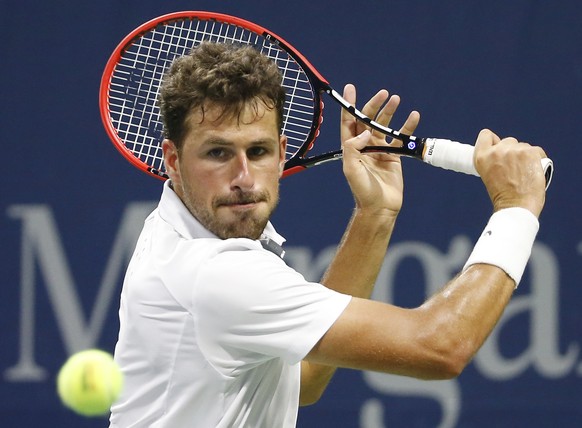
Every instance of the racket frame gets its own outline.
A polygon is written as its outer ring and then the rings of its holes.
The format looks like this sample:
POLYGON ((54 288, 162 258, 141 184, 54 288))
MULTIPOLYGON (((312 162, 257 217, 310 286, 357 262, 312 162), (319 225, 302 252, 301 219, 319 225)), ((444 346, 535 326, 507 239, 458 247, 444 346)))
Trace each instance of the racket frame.
MULTIPOLYGON (((206 20, 238 26, 261 36, 271 43, 279 46, 304 69, 316 75, 318 80, 328 85, 326 80, 309 62, 305 57, 281 37, 261 26, 246 20, 228 15, 219 13, 200 11, 182 11, 163 15, 150 20, 142 24, 125 36, 110 55, 102 75, 99 98, 101 119, 107 134, 114 145, 131 164, 150 175, 163 180, 169 178, 165 172, 148 164, 141 159, 128 147, 120 136, 112 121, 109 96, 109 90, 111 86, 115 70, 124 54, 134 43, 138 39, 158 26, 177 21, 192 20, 206 20)), ((312 86, 314 93, 313 118, 307 138, 295 153, 287 159, 286 163, 292 159, 303 157, 313 146, 313 142, 318 135, 322 121, 323 103, 319 95, 312 86)), ((311 84, 313 81, 309 73, 305 73, 311 84)))
POLYGON ((115 70, 126 51, 145 34, 159 26, 177 21, 192 20, 204 20, 238 26, 261 36, 270 43, 279 47, 300 66, 311 85, 313 93, 313 116, 308 135, 299 148, 285 162, 283 177, 287 176, 309 167, 342 158, 340 149, 306 158, 306 154, 311 150, 319 133, 322 121, 324 104, 321 95, 324 91, 352 115, 372 128, 389 136, 403 141, 403 147, 372 146, 365 148, 363 152, 387 152, 407 156, 422 158, 422 148, 417 143, 421 140, 413 136, 409 136, 382 125, 371 119, 346 101, 342 96, 331 87, 329 83, 309 61, 306 57, 280 36, 259 25, 243 19, 224 14, 204 11, 182 11, 163 15, 143 23, 123 38, 114 50, 106 64, 101 80, 99 101, 101 119, 107 134, 114 145, 129 162, 139 169, 159 179, 165 180, 169 177, 165 172, 148 164, 141 159, 128 147, 120 136, 111 119, 109 92, 115 70))

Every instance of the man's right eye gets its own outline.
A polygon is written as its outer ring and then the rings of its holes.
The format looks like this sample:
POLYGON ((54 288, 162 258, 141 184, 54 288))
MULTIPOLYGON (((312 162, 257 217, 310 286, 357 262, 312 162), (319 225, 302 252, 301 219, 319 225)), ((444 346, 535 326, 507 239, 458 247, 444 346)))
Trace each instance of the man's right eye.
POLYGON ((212 149, 207 152, 207 156, 211 158, 219 158, 224 157, 225 153, 224 149, 220 148, 216 148, 212 149))

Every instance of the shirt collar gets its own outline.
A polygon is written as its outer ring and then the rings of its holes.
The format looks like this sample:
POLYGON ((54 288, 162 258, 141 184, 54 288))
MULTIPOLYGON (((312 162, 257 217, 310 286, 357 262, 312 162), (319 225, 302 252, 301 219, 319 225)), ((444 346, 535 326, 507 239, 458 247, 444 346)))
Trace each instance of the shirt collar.
MULTIPOLYGON (((175 228, 177 232, 186 237, 191 238, 211 238, 220 239, 216 235, 209 231, 193 216, 170 186, 170 180, 166 180, 164 184, 161 199, 158 208, 161 217, 175 228)), ((268 222, 261 237, 261 240, 267 239, 273 241, 280 246, 285 242, 285 238, 278 234, 271 222, 268 222)))

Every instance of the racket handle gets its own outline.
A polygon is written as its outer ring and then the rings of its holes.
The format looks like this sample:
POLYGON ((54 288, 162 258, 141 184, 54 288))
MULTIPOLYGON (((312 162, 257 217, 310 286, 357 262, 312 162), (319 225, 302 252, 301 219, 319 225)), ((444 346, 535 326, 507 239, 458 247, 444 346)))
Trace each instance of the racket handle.
MULTIPOLYGON (((475 176, 480 176, 475 168, 473 160, 474 152, 474 146, 464 144, 447 139, 431 138, 426 138, 424 141, 423 161, 431 165, 442 168, 475 176)), ((544 157, 541 161, 541 165, 545 175, 546 183, 546 190, 551 182, 553 174, 553 163, 551 159, 544 157)))

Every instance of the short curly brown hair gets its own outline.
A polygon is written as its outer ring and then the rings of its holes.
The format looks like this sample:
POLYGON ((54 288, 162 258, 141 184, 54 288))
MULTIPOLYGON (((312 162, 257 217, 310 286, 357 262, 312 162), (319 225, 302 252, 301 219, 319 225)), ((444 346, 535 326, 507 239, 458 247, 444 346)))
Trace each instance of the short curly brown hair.
POLYGON ((172 140, 180 151, 187 128, 187 120, 190 113, 197 108, 203 109, 209 104, 223 107, 223 114, 239 117, 244 107, 249 103, 257 108, 259 100, 268 107, 277 111, 279 131, 282 127, 285 96, 281 74, 276 64, 270 59, 252 47, 210 42, 203 42, 192 50, 191 54, 176 58, 165 76, 161 87, 159 101, 164 127, 165 137, 172 140))

